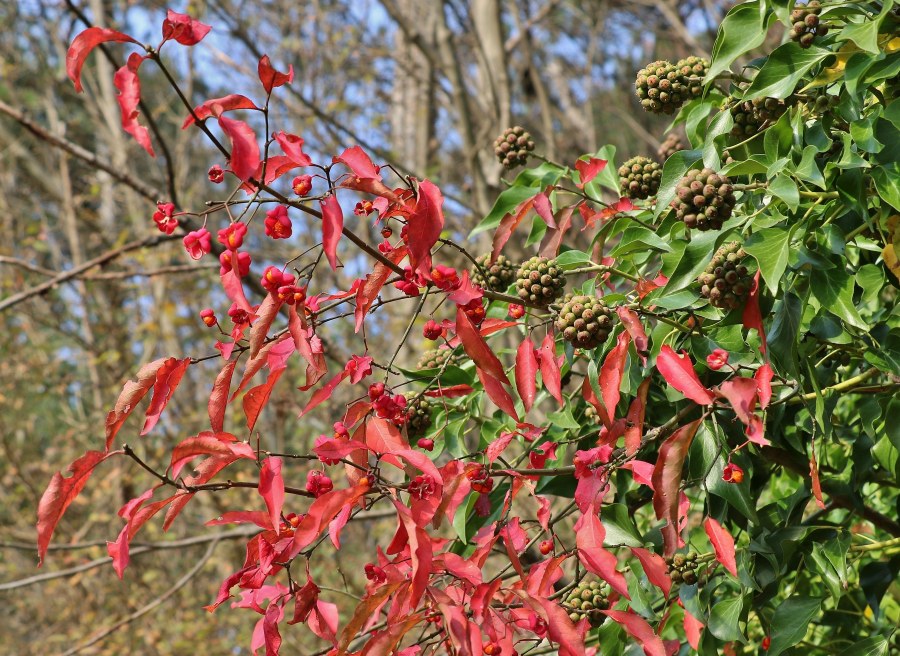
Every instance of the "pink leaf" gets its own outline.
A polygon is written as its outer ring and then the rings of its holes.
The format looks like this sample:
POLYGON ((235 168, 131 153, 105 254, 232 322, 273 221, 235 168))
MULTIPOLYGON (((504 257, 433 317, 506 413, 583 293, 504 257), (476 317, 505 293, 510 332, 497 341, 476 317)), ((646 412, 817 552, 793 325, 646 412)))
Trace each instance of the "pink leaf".
POLYGON ((513 213, 506 214, 501 220, 494 235, 492 245, 491 262, 494 262, 515 230, 534 205, 534 197, 524 201, 517 207, 513 213))
POLYGON ((747 425, 745 433, 749 441, 760 446, 771 446, 771 442, 764 436, 765 430, 765 425, 759 416, 754 414, 750 416, 750 420, 747 425))
POLYGON ((616 569, 617 557, 602 546, 605 538, 605 529, 592 508, 589 512, 584 513, 574 527, 579 559, 587 570, 597 575, 626 599, 630 599, 626 581, 624 575, 616 569))
POLYGON ((668 384, 680 392, 686 397, 701 405, 710 405, 714 400, 714 396, 711 391, 702 385, 693 367, 692 361, 685 350, 680 358, 669 345, 664 345, 657 359, 657 367, 668 384))
POLYGON ((381 182, 382 178, 378 170, 370 158, 360 146, 355 146, 345 150, 341 155, 334 158, 334 162, 341 162, 350 168, 356 178, 373 180, 381 182))
POLYGON ((639 317, 635 312, 623 306, 620 306, 615 309, 623 325, 631 337, 635 346, 635 348, 643 364, 646 364, 647 358, 649 341, 639 317))
POLYGON ((536 381, 538 364, 533 343, 529 336, 517 348, 515 375, 516 388, 524 404, 525 412, 529 412, 533 404, 536 394, 536 381))
POLYGON ((486 457, 489 463, 495 462, 503 452, 509 445, 516 435, 515 433, 509 432, 501 432, 501 434, 488 445, 486 449, 486 457))
POLYGON ((321 535, 324 530, 345 506, 354 504, 370 490, 369 485, 361 483, 352 487, 343 489, 336 489, 321 496, 314 500, 308 509, 307 513, 296 528, 291 544, 283 555, 287 559, 293 558, 304 548, 310 544, 321 535))
POLYGON ((444 225, 444 219, 442 208, 444 199, 439 189, 434 184, 427 180, 423 180, 419 185, 418 196, 415 207, 409 217, 407 227, 407 242, 409 250, 410 263, 414 271, 418 271, 425 275, 429 275, 431 267, 431 248, 436 244, 444 225))
POLYGON ((683 623, 686 637, 689 643, 694 650, 699 650, 699 643, 702 631, 705 625, 700 620, 696 618, 689 612, 686 609, 684 612, 683 623))
POLYGON ((702 421, 702 418, 680 428, 661 445, 652 478, 654 488, 653 505, 657 518, 666 520, 667 523, 663 530, 666 557, 671 556, 677 548, 679 491, 682 480, 682 470, 689 447, 702 421))
POLYGON ((294 73, 292 65, 289 66, 287 73, 281 73, 274 68, 268 55, 264 55, 260 60, 258 64, 258 76, 263 87, 267 93, 271 93, 274 88, 279 87, 285 84, 289 84, 293 81, 294 73))
POLYGON ((503 383, 480 368, 476 366, 476 372, 484 388, 486 393, 492 402, 505 413, 517 421, 520 419, 516 412, 513 400, 503 383))
POLYGON ((343 213, 340 205, 334 195, 330 195, 325 200, 320 203, 322 214, 323 249, 330 265, 334 271, 337 267, 337 248, 343 229, 343 213))
POLYGON ((145 435, 154 427, 163 411, 180 382, 187 368, 191 362, 190 358, 179 360, 170 357, 164 365, 157 370, 154 383, 151 402, 146 412, 145 422, 140 434, 145 435))
POLYGON ((582 189, 606 168, 608 161, 592 157, 587 160, 578 159, 574 165, 580 176, 580 182, 575 185, 582 189))
POLYGON ((260 473, 258 492, 265 502, 269 515, 272 527, 279 527, 280 519, 285 497, 285 487, 281 472, 282 462, 280 458, 270 456, 263 461, 260 473))
POLYGON ((404 438, 395 424, 379 417, 373 417, 366 422, 365 434, 366 446, 373 451, 380 454, 391 454, 401 451, 407 451, 410 447, 408 443, 404 438))
POLYGON ((283 130, 274 134, 275 139, 281 147, 283 152, 294 165, 299 166, 308 166, 312 164, 311 158, 302 151, 304 140, 299 136, 292 134, 287 134, 283 130))
POLYGON ((624 628, 642 647, 646 656, 667 656, 663 642, 644 619, 631 611, 608 610, 602 612, 624 628))
POLYGON ((756 330, 761 340, 761 350, 764 355, 767 349, 766 336, 759 305, 760 279, 760 271, 757 271, 754 278, 748 298, 745 304, 742 316, 742 321, 745 328, 756 330))
POLYGON ((475 390, 472 387, 466 384, 461 384, 445 387, 441 387, 439 382, 438 384, 438 389, 425 391, 424 396, 432 398, 456 398, 469 395, 475 390))
POLYGON ((735 556, 735 544, 733 539, 729 532, 714 519, 709 516, 704 523, 704 527, 716 554, 716 558, 733 576, 738 577, 735 556))
POLYGON ((257 170, 260 164, 260 151, 256 136, 252 128, 245 122, 228 118, 224 116, 219 116, 218 121, 220 126, 229 139, 232 147, 230 158, 231 169, 237 177, 243 181, 249 180, 257 170))
POLYGON ((234 458, 256 459, 256 454, 248 443, 237 441, 236 436, 226 433, 205 431, 195 436, 187 438, 173 448, 170 461, 171 477, 176 479, 186 463, 201 455, 220 456, 228 456, 234 458))
POLYGON ((272 369, 265 382, 248 390, 242 401, 242 406, 246 419, 248 430, 252 432, 259 415, 264 407, 268 402, 275 384, 287 368, 284 367, 276 369, 272 369))
POLYGON ((194 124, 196 114, 197 120, 201 121, 212 116, 219 117, 225 112, 242 109, 259 110, 253 101, 245 96, 238 94, 231 94, 223 97, 211 99, 194 108, 193 113, 186 118, 182 125, 182 130, 194 124))
POLYGON ((462 308, 457 308, 456 330, 464 349, 476 366, 490 376, 509 386, 509 381, 505 373, 503 365, 487 344, 482 336, 472 323, 462 308))
POLYGON ((37 513, 37 539, 39 566, 43 563, 53 532, 66 510, 85 486, 97 465, 114 455, 120 455, 122 451, 105 452, 89 451, 69 465, 67 471, 71 473, 71 477, 65 477, 59 472, 55 473, 40 500, 37 513))
POLYGON ((133 136, 151 157, 155 157, 148 129, 139 124, 137 108, 140 102, 140 83, 138 75, 138 70, 145 58, 137 53, 132 53, 128 59, 126 65, 117 70, 114 76, 114 85, 118 91, 117 101, 120 107, 122 127, 124 131, 133 136))
POLYGON ((212 430, 216 432, 222 432, 224 425, 224 420, 229 390, 234 371, 237 364, 237 358, 227 362, 215 380, 208 404, 208 413, 212 430))
POLYGON ((211 27, 197 20, 193 19, 187 14, 181 14, 168 9, 166 18, 163 23, 162 30, 163 38, 166 40, 173 39, 181 45, 192 46, 200 42, 210 31, 211 27))
POLYGON ((534 208, 539 217, 544 220, 548 228, 558 229, 555 219, 552 212, 552 207, 548 196, 546 192, 542 192, 533 198, 534 208))
POLYGON ((639 450, 642 439, 647 397, 651 380, 650 376, 643 381, 639 387, 635 398, 630 405, 626 418, 627 419, 624 437, 626 455, 630 456, 635 454, 639 450))
POLYGON ((758 368, 754 375, 754 378, 757 384, 757 389, 760 407, 761 410, 765 410, 772 398, 772 393, 771 382, 774 376, 774 372, 769 363, 765 363, 758 368))
POLYGON ((631 550, 634 555, 639 560, 650 583, 659 588, 667 598, 672 587, 672 583, 665 560, 660 556, 643 548, 638 548, 632 547, 631 550))
POLYGON ((563 404, 561 388, 561 374, 559 364, 556 358, 556 345, 552 335, 547 333, 542 343, 541 350, 540 365, 543 383, 545 387, 552 397, 556 399, 559 404, 563 404))
POLYGON ((81 71, 87 57, 94 48, 103 43, 110 42, 123 42, 138 43, 138 41, 126 34, 111 29, 96 27, 90 27, 77 35, 68 49, 66 57, 66 71, 69 78, 74 82, 75 90, 79 93, 83 91, 81 80, 81 71))
POLYGON ((305 408, 301 411, 300 416, 305 414, 329 398, 335 389, 343 380, 349 376, 349 372, 342 370, 342 371, 313 393, 305 408))
POLYGON ((601 367, 599 374, 599 384, 602 396, 610 421, 615 420, 615 413, 620 397, 620 390, 627 356, 630 337, 626 331, 618 335, 616 345, 608 354, 601 367))
POLYGON ((742 377, 736 377, 723 382, 719 387, 719 392, 729 403, 732 407, 740 421, 746 425, 750 423, 752 414, 755 410, 757 394, 757 384, 754 379, 742 377))
POLYGON ((549 639, 559 645, 559 656, 586 656, 583 633, 572 623, 563 607, 555 601, 542 596, 534 596, 523 590, 514 590, 513 593, 519 596, 543 621, 546 626, 549 639))
POLYGON ((108 413, 105 423, 106 427, 106 444, 105 449, 108 451, 111 444, 121 427, 140 401, 153 386, 156 380, 157 372, 164 367, 171 368, 177 360, 173 358, 161 358, 145 365, 139 370, 135 380, 126 383, 116 402, 113 410, 108 413))

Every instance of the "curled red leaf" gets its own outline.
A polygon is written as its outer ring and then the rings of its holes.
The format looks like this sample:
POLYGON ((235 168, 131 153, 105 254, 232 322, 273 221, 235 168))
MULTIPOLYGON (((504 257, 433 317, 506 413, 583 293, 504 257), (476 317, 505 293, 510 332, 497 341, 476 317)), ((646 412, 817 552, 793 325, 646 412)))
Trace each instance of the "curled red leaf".
POLYGON ((138 75, 138 69, 146 58, 136 53, 132 53, 129 57, 126 64, 115 72, 113 82, 118 92, 117 101, 120 107, 122 127, 124 131, 133 136, 151 157, 155 157, 148 129, 138 123, 139 113, 137 109, 141 99, 140 93, 140 81, 138 75))
POLYGON ((230 94, 224 97, 211 99, 194 108, 193 113, 186 118, 182 125, 182 129, 185 129, 195 122, 195 117, 201 121, 212 116, 219 118, 224 112, 241 109, 260 110, 253 101, 245 96, 238 94, 230 94))
POLYGON ((256 172, 260 164, 260 152, 255 132, 246 122, 227 118, 219 115, 218 120, 219 124, 231 143, 230 165, 232 170, 237 177, 243 181, 249 180, 256 172))
POLYGON ((73 81, 76 92, 82 92, 81 75, 82 68, 87 57, 94 48, 103 43, 110 42, 122 42, 139 43, 133 37, 115 30, 98 27, 90 27, 77 35, 68 49, 66 57, 66 70, 68 77, 73 81))
POLYGON ((517 350, 515 374, 516 389, 524 404, 525 412, 529 412, 536 396, 536 382, 538 363, 533 343, 530 338, 526 338, 519 346, 517 350))
POLYGON ((692 361, 686 351, 682 351, 681 357, 669 346, 665 344, 657 358, 657 367, 668 384, 680 392, 686 397, 701 405, 708 405, 712 403, 715 397, 711 391, 702 385, 694 369, 692 361))
POLYGON ((606 168, 608 161, 592 157, 586 160, 582 159, 577 160, 575 164, 575 169, 579 172, 580 182, 575 185, 582 189, 606 168))
POLYGON ((678 544, 679 496, 683 466, 691 443, 703 419, 699 419, 680 428, 661 445, 652 478, 654 491, 653 498, 653 505, 657 518, 666 520, 666 525, 663 529, 665 552, 666 557, 673 555, 678 544))
POLYGON ((293 66, 289 65, 287 74, 278 71, 272 66, 271 61, 268 55, 263 55, 258 64, 258 76, 263 87, 267 93, 271 93, 274 88, 279 87, 285 84, 289 84, 293 81, 294 73, 293 66))
POLYGON ((330 195, 320 204, 322 213, 323 249, 325 254, 332 269, 336 271, 337 265, 337 247, 342 233, 344 221, 342 209, 339 203, 334 195, 330 195))

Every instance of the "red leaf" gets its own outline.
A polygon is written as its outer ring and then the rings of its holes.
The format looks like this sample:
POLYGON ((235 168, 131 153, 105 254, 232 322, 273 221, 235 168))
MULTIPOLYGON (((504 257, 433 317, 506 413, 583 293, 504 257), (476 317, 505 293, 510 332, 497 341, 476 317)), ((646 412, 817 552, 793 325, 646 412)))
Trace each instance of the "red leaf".
POLYGON ((366 444, 372 451, 382 454, 391 454, 401 451, 406 451, 410 449, 410 445, 403 437, 396 425, 380 417, 373 417, 367 421, 365 429, 365 436, 366 444))
POLYGON ((548 228, 558 229, 555 219, 552 212, 552 207, 548 196, 546 192, 543 192, 534 197, 533 201, 535 210, 539 217, 547 224, 548 228))
POLYGON ((475 390, 472 387, 466 384, 460 384, 447 387, 440 387, 440 383, 438 383, 439 387, 435 390, 429 390, 424 393, 424 396, 432 398, 456 398, 469 395, 475 390))
POLYGON ((476 300, 482 299, 484 295, 482 288, 472 283, 468 271, 463 271, 458 287, 448 294, 448 299, 454 303, 461 306, 465 306, 476 300))
MULTIPOLYGON (((367 274, 363 283, 358 288, 356 294, 355 325, 355 332, 359 332, 363 324, 366 315, 378 296, 387 280, 393 272, 391 268, 378 261, 372 273, 367 274)), ((406 246, 400 246, 387 254, 388 259, 397 265, 407 254, 406 246)))
POLYGON ((501 432, 499 436, 488 445, 485 451, 486 458, 490 464, 496 461, 503 452, 509 445, 517 433, 507 432, 501 432))
POLYGON ((457 308, 456 330, 464 349, 476 366, 490 376, 509 386, 509 381, 506 375, 502 364, 473 324, 462 308, 457 308))
POLYGON ((735 544, 733 539, 729 532, 714 519, 710 517, 704 521, 704 527, 716 554, 716 558, 733 576, 738 577, 735 556, 735 544))
POLYGON ((680 428, 661 445, 652 478, 654 491, 653 498, 653 506, 658 519, 664 519, 667 523, 663 530, 666 557, 672 556, 677 548, 679 491, 682 478, 682 470, 689 447, 701 423, 702 418, 680 428))
POLYGON ((90 27, 75 37, 67 52, 66 59, 66 71, 68 76, 73 82, 77 92, 83 92, 80 76, 82 68, 87 57, 94 48, 103 43, 110 42, 122 42, 139 43, 138 41, 126 34, 111 29, 96 27, 90 27))
POLYGON ((229 139, 232 147, 230 157, 230 166, 235 175, 243 181, 249 180, 256 172, 260 164, 260 151, 256 136, 252 128, 245 122, 228 118, 224 116, 219 116, 218 121, 220 126, 229 139))
POLYGON ((262 85, 266 92, 270 94, 274 88, 279 87, 285 84, 289 84, 293 81, 294 73, 292 65, 289 65, 288 73, 282 73, 273 68, 269 55, 264 55, 260 60, 258 64, 258 76, 262 85))
POLYGON ((757 382, 753 379, 742 377, 736 377, 723 382, 718 388, 719 392, 729 403, 742 423, 749 425, 756 405, 757 391, 757 382))
POLYGON ((223 428, 229 390, 234 371, 237 364, 237 358, 227 362, 217 376, 208 403, 208 414, 212 430, 216 432, 221 432, 223 428))
POLYGON ((657 368, 669 385, 679 391, 686 397, 701 405, 708 405, 714 402, 714 396, 711 391, 702 385, 693 367, 692 361, 686 351, 682 351, 682 357, 678 356, 670 346, 664 345, 657 359, 657 368))
POLYGON ((635 312, 620 305, 616 310, 621 321, 634 343, 636 351, 641 359, 642 364, 646 364, 647 358, 649 341, 639 317, 635 312))
POLYGON ((570 206, 561 209, 557 214, 557 228, 548 227, 547 233, 542 241, 539 251, 540 256, 548 258, 555 258, 558 253, 564 237, 572 225, 572 218, 575 208, 574 206, 570 206))
POLYGON ((192 46, 200 42, 210 31, 211 27, 197 20, 193 19, 188 15, 175 12, 170 9, 167 13, 167 16, 163 23, 162 30, 164 40, 173 39, 181 45, 192 46))
POLYGON ((519 596, 543 621, 547 627, 547 634, 550 640, 560 645, 559 656, 585 656, 584 639, 583 633, 572 623, 563 607, 555 601, 542 596, 533 596, 524 590, 514 590, 513 593, 519 596))
POLYGON ((515 410, 513 399, 504 386, 502 382, 492 376, 480 368, 476 366, 476 372, 488 396, 493 403, 504 412, 518 422, 520 419, 515 410))
POLYGON ((409 217, 407 225, 407 242, 409 251, 410 263, 414 271, 418 271, 425 275, 430 275, 431 265, 431 248, 436 244, 444 225, 444 218, 442 208, 444 199, 438 187, 426 179, 419 184, 418 195, 415 207, 409 217))
POLYGON ((745 304, 742 316, 742 323, 745 328, 756 330, 761 340, 761 350, 764 355, 767 349, 766 336, 762 321, 761 311, 759 306, 760 278, 760 271, 758 270, 755 275, 748 298, 745 304))
POLYGON ((615 413, 620 397, 620 390, 627 356, 630 337, 626 331, 618 335, 616 345, 608 354, 601 367, 599 374, 599 384, 602 396, 610 421, 615 420, 615 413))
POLYGON ((282 462, 280 458, 270 456, 263 461, 260 473, 258 492, 265 502, 272 528, 278 528, 285 497, 285 487, 281 472, 282 462))
POLYGON ((587 570, 597 575, 626 599, 630 599, 626 581, 624 575, 616 569, 617 563, 616 556, 604 548, 605 530, 593 508, 583 514, 574 527, 579 559, 587 570))
POLYGON ((296 349, 307 362, 307 366, 305 374, 305 384, 298 388, 304 391, 309 389, 319 381, 327 371, 327 365, 325 361, 321 341, 314 333, 312 328, 307 326, 296 310, 296 306, 291 305, 289 309, 289 331, 294 342, 296 349))
POLYGON ((219 117, 225 112, 242 109, 259 110, 253 101, 245 96, 238 94, 230 94, 223 97, 211 99, 194 108, 193 113, 186 118, 182 125, 183 130, 195 123, 195 114, 197 119, 202 121, 212 116, 219 117))
POLYGON ((267 334, 283 303, 275 296, 269 293, 256 311, 257 319, 254 323, 248 336, 249 348, 249 356, 251 359, 256 357, 264 343, 267 334))
POLYGON ((236 268, 232 269, 220 275, 220 277, 223 288, 229 300, 237 304, 239 308, 249 313, 253 314, 253 309, 246 297, 241 281, 241 279, 236 268))
POLYGON ((530 338, 526 338, 517 349, 515 375, 516 389, 524 404, 525 413, 529 412, 533 404, 536 394, 536 381, 538 365, 534 350, 534 344, 530 338))
POLYGON ((305 408, 301 411, 300 416, 305 414, 329 398, 337 386, 345 379, 349 376, 349 372, 343 369, 342 371, 313 393, 305 408))
POLYGON ((431 574, 433 554, 431 539, 427 533, 415 523, 408 508, 395 499, 393 503, 398 513, 398 518, 406 530, 409 543, 409 550, 412 568, 411 575, 412 583, 409 594, 409 602, 411 607, 415 608, 421 599, 424 593, 431 574))
POLYGON ((352 505, 370 490, 369 486, 365 484, 360 484, 346 489, 337 489, 322 495, 313 501, 304 517, 296 528, 291 545, 290 544, 283 557, 290 559, 295 557, 303 549, 319 537, 328 525, 346 505, 352 505))
POLYGON ((561 374, 559 364, 556 358, 556 345, 552 335, 547 333, 542 343, 541 350, 540 365, 543 383, 548 392, 555 398, 560 405, 563 405, 561 386, 561 374))
POLYGON ((300 136, 285 133, 283 130, 274 134, 274 137, 281 147, 284 153, 292 163, 298 166, 308 166, 312 164, 311 159, 302 150, 304 141, 300 136))
POLYGON ((534 205, 534 197, 524 201, 517 207, 513 213, 506 214, 501 220, 494 235, 492 245, 491 262, 494 262, 515 230, 534 205))
POLYGON ((809 465, 812 489, 818 507, 823 511, 826 507, 823 500, 822 490, 815 452, 814 445, 813 443, 809 465))
POLYGON ((351 170, 356 177, 364 180, 369 179, 381 182, 382 178, 378 170, 375 166, 371 159, 360 146, 355 146, 345 150, 340 156, 334 157, 334 161, 343 163, 351 170))
POLYGON ((580 182, 575 185, 582 189, 606 168, 608 161, 592 157, 587 160, 580 159, 576 161, 575 166, 580 175, 580 182))
POLYGON ((650 583, 654 585, 660 589, 666 597, 668 597, 672 586, 671 580, 665 560, 660 556, 643 548, 636 548, 632 547, 631 550, 634 555, 639 560, 650 583))
POLYGON ((248 430, 252 432, 259 415, 271 396, 272 389, 287 368, 282 368, 271 370, 266 382, 254 387, 247 391, 242 400, 242 408, 245 414, 247 423, 248 430))
POLYGON ((193 459, 201 455, 222 456, 231 456, 235 458, 255 459, 256 455, 251 446, 244 442, 238 441, 234 435, 228 433, 205 431, 195 436, 187 438, 173 448, 170 461, 171 477, 177 478, 183 466, 193 459))
MULTIPOLYGON (((601 422, 605 426, 612 425, 605 407, 597 396, 589 376, 585 375, 582 385, 582 396, 597 412, 601 422)), ((599 374, 598 376, 598 388, 599 386, 599 374)))
POLYGON ((684 610, 683 623, 686 637, 689 643, 694 650, 699 650, 699 643, 702 631, 705 625, 698 619, 693 616, 689 611, 684 610))
POLYGON ((640 448, 643 432, 643 426, 646 408, 646 402, 650 384, 652 379, 649 377, 643 381, 639 387, 635 398, 630 405, 626 418, 626 426, 624 436, 624 444, 627 457, 635 454, 640 448))
POLYGON ((155 157, 148 129, 138 123, 139 112, 136 110, 140 102, 140 82, 137 72, 145 58, 137 53, 132 53, 128 59, 126 65, 117 70, 114 76, 114 85, 118 91, 117 101, 120 107, 122 128, 126 132, 132 135, 151 157, 155 157))
POLYGON ((155 426, 162 412, 168 403, 179 384, 187 368, 191 363, 190 358, 179 360, 171 357, 156 373, 151 402, 146 412, 146 419, 140 434, 145 435, 155 426))
POLYGON ((644 619, 631 611, 606 610, 602 612, 624 628, 642 647, 646 656, 667 656, 663 642, 644 619))
POLYGON ((278 622, 283 618, 284 612, 283 606, 271 602, 266 609, 263 621, 263 631, 266 656, 278 656, 282 641, 278 627, 278 622))
POLYGON ((59 472, 55 473, 40 500, 37 513, 37 539, 39 566, 43 563, 51 538, 56 526, 68 507, 74 500, 87 483, 96 466, 111 456, 120 455, 122 451, 103 452, 97 451, 89 451, 69 465, 67 469, 72 475, 66 478, 59 472))
POLYGON ((760 446, 771 446, 771 442, 766 438, 764 437, 765 429, 765 425, 759 416, 754 414, 750 416, 750 420, 747 426, 745 433, 749 441, 760 446))
POLYGON ((754 378, 757 384, 757 389, 760 407, 761 410, 765 410, 772 398, 772 393, 771 382, 774 376, 774 372, 769 363, 765 363, 758 368, 754 375, 754 378))
POLYGON ((330 265, 334 271, 337 267, 337 257, 336 253, 338 244, 343 230, 343 213, 340 205, 334 195, 330 195, 325 200, 320 203, 322 213, 323 249, 330 265))
POLYGON ((107 452, 113 440, 121 427, 140 401, 154 384, 158 371, 165 366, 171 367, 173 363, 178 361, 174 358, 161 358, 145 365, 139 371, 135 380, 128 381, 119 396, 113 410, 109 412, 106 418, 106 448, 107 452))

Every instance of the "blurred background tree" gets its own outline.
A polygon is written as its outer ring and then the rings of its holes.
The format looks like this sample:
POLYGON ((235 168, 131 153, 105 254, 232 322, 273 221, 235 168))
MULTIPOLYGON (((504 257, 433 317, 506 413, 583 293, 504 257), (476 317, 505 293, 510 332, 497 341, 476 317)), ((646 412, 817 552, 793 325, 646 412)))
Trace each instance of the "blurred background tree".
MULTIPOLYGON (((144 363, 166 354, 211 355, 209 330, 200 321, 193 300, 217 285, 218 265, 212 258, 190 263, 178 239, 160 239, 150 219, 156 200, 174 201, 179 209, 202 211, 205 201, 219 198, 203 172, 220 160, 195 131, 180 131, 184 111, 154 70, 142 71, 144 121, 152 118, 153 143, 164 166, 155 166, 122 131, 111 73, 123 62, 120 49, 108 47, 85 68, 85 95, 76 95, 64 72, 64 55, 71 38, 90 23, 115 28, 155 43, 165 3, 91 0, 0 2, 0 303, 0 539, 0 594, 6 615, 0 652, 56 654, 245 654, 250 628, 239 614, 206 615, 196 599, 213 599, 219 583, 242 554, 232 529, 221 538, 161 551, 159 544, 183 538, 178 529, 164 536, 158 522, 148 524, 140 540, 151 548, 136 557, 123 586, 104 562, 106 540, 122 527, 115 510, 150 484, 144 472, 118 465, 101 484, 93 484, 61 523, 47 567, 35 571, 34 524, 37 501, 52 472, 101 441, 103 421, 124 382, 144 363)), ((462 238, 487 213, 504 174, 493 153, 493 140, 505 128, 519 123, 533 134, 539 154, 565 165, 609 142, 624 159, 637 154, 655 157, 668 120, 639 110, 633 90, 634 73, 650 60, 707 54, 726 5, 718 1, 500 0, 222 0, 175 7, 215 27, 201 48, 178 52, 177 66, 193 103, 235 91, 258 93, 254 62, 267 53, 280 70, 293 63, 296 79, 273 107, 272 124, 305 137, 307 150, 320 162, 356 143, 400 174, 437 180, 449 199, 448 232, 462 238)), ((152 459, 169 443, 208 427, 204 411, 209 390, 188 376, 155 442, 131 440, 152 459)), ((256 428, 277 448, 287 442, 300 449, 329 427, 313 419, 296 420, 304 395, 282 391, 256 428)), ((363 567, 345 550, 332 570, 315 573, 317 581, 354 595, 342 572, 363 567)), ((382 314, 382 331, 367 335, 370 349, 389 350, 407 317, 382 314)), ((348 540, 368 541, 391 529, 373 521, 348 527, 348 540)), ((292 254, 316 244, 306 217, 296 217, 292 254)), ((350 326, 327 349, 336 362, 356 349, 350 326)), ((187 509, 197 524, 218 514, 212 494, 187 509)), ((301 654, 315 649, 288 632, 284 646, 301 654)), ((335 275, 334 290, 344 289, 359 272, 350 260, 347 276, 335 275)), ((269 241, 271 257, 283 261, 288 247, 269 241)), ((213 215, 209 228, 214 232, 224 219, 213 215)), ((381 240, 375 227, 369 226, 372 244, 381 240)))

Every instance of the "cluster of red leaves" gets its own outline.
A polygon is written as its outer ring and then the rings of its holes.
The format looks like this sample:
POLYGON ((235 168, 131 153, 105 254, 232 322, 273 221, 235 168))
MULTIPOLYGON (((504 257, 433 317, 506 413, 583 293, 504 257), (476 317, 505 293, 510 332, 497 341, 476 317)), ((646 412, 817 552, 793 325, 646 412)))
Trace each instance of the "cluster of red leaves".
MULTIPOLYGON (((616 308, 624 329, 598 369, 585 377, 581 391, 602 422, 594 447, 574 453, 576 519, 574 548, 555 556, 551 540, 541 559, 524 565, 522 553, 551 532, 551 499, 536 492, 537 473, 556 457, 557 444, 547 440, 529 452, 532 474, 494 466, 512 441, 534 442, 545 430, 527 423, 518 411, 514 393, 528 415, 538 396, 538 376, 548 395, 563 406, 561 357, 553 333, 547 332, 539 344, 526 336, 516 350, 513 385, 503 362, 486 341, 488 336, 520 325, 516 321, 472 319, 472 307, 481 307, 483 291, 453 270, 434 263, 432 252, 444 228, 443 195, 428 179, 408 188, 389 189, 372 159, 357 145, 332 160, 350 170, 320 203, 323 253, 334 270, 345 225, 337 189, 371 195, 364 215, 377 210, 381 221, 395 220, 404 225, 399 240, 380 249, 382 257, 346 291, 311 296, 286 272, 270 266, 262 281, 269 294, 255 306, 246 296, 241 279, 249 273, 250 256, 240 250, 247 225, 237 222, 220 231, 223 288, 232 302, 230 343, 216 343, 224 361, 208 401, 210 429, 175 445, 161 483, 126 503, 119 512, 126 525, 108 549, 120 578, 129 564, 129 544, 144 524, 164 509, 166 530, 196 493, 230 465, 246 459, 258 463, 258 507, 226 512, 207 524, 251 523, 261 530, 247 543, 244 564, 224 580, 210 611, 241 591, 233 605, 260 614, 251 647, 278 654, 282 621, 305 624, 342 656, 359 635, 367 638, 359 654, 417 654, 418 646, 401 647, 412 629, 433 623, 448 652, 462 656, 488 653, 513 654, 520 640, 548 639, 566 656, 585 655, 586 619, 576 624, 551 597, 567 563, 575 561, 611 586, 614 601, 631 599, 617 555, 607 548, 600 514, 610 475, 616 467, 630 469, 637 483, 650 487, 657 519, 662 520, 665 556, 681 547, 689 502, 681 489, 683 463, 702 418, 678 427, 662 442, 655 464, 636 459, 647 435, 644 425, 651 370, 626 409, 619 409, 623 379, 630 356, 647 365, 649 341, 640 316, 629 308, 616 308), (516 432, 504 432, 485 449, 483 466, 452 458, 440 466, 410 444, 395 422, 379 415, 373 394, 349 405, 333 437, 321 436, 313 451, 318 460, 304 491, 291 487, 291 495, 310 498, 302 512, 285 512, 287 494, 281 458, 262 454, 224 428, 226 407, 240 397, 249 436, 294 353, 306 364, 303 390, 313 390, 301 415, 312 411, 343 385, 365 384, 376 362, 371 354, 355 355, 330 378, 314 316, 324 302, 352 299, 356 332, 361 330, 388 279, 405 263, 404 292, 414 296, 422 286, 445 296, 456 315, 430 327, 430 335, 460 347, 471 360, 488 399, 516 422, 516 432), (305 585, 278 576, 299 556, 313 558, 324 536, 340 550, 342 529, 358 513, 378 502, 390 504, 398 518, 394 537, 366 568, 367 592, 351 615, 341 620, 335 605, 321 599, 307 559, 305 585), (460 511, 471 494, 477 494, 476 513, 496 518, 473 535, 466 557, 455 552, 437 530, 460 511), (517 577, 486 576, 487 559, 501 547, 517 577), (535 506, 536 523, 526 523, 510 513, 513 503, 535 506), (237 385, 231 384, 242 354, 248 355, 237 385), (288 316, 287 330, 272 330, 282 312, 288 316), (153 501, 157 491, 174 486, 173 495, 153 501), (612 461, 620 438, 625 461, 612 461), (249 388, 252 378, 266 369, 265 381, 249 388), (199 457, 189 477, 178 475, 199 457), (511 484, 494 488, 495 476, 511 484)), ((106 421, 105 450, 89 452, 70 465, 71 477, 55 474, 38 509, 38 546, 41 562, 59 520, 101 462, 131 450, 109 450, 125 421, 149 392, 142 435, 152 431, 192 361, 167 357, 145 365, 125 387, 106 421)), ((229 143, 228 170, 250 191, 259 190, 292 170, 312 165, 299 136, 279 132, 273 135, 282 152, 263 161, 253 127, 225 113, 261 109, 253 100, 237 94, 207 101, 192 109, 184 128, 214 117, 229 143)), ((761 416, 772 397, 772 368, 764 363, 752 378, 734 375, 712 390, 702 383, 690 358, 664 345, 654 366, 666 383, 702 408, 724 402, 746 427, 747 441, 765 447, 761 416)), ((540 254, 556 255, 576 207, 552 211, 548 187, 501 220, 492 245, 495 258, 526 215, 534 210, 549 226, 540 254)), ((140 93, 138 70, 147 57, 134 53, 115 75, 124 128, 152 155, 149 132, 137 122, 140 93)), ((111 41, 137 43, 132 37, 112 30, 91 27, 74 39, 67 60, 67 72, 80 92, 82 67, 92 48, 111 41)), ((678 643, 665 642, 638 613, 620 609, 603 611, 654 656, 673 654, 678 643)), ((163 27, 163 43, 197 44, 210 27, 170 10, 163 27)), ((736 577, 735 544, 727 530, 711 517, 703 522, 718 561, 736 577)), ((668 597, 672 586, 662 556, 642 548, 631 549, 650 582, 668 597)), ((293 69, 279 73, 264 56, 257 67, 267 104, 273 90, 292 81, 293 69)), ((602 172, 607 162, 593 158, 575 163, 582 188, 602 172)), ((579 205, 589 227, 631 207, 623 200, 596 214, 579 205)), ((272 236, 290 237, 290 222, 285 209, 270 215, 272 236)), ((743 321, 763 336, 755 287, 743 321)), ((475 391, 466 384, 424 392, 430 396, 463 397, 475 391)), ((686 612, 684 631, 695 647, 703 624, 686 612)), ((641 298, 665 279, 638 284, 641 298)), ((293 185, 309 192, 309 176, 299 176, 293 185)), ((211 311, 203 320, 218 325, 211 311)), ((172 207, 160 220, 172 219, 172 207)))

